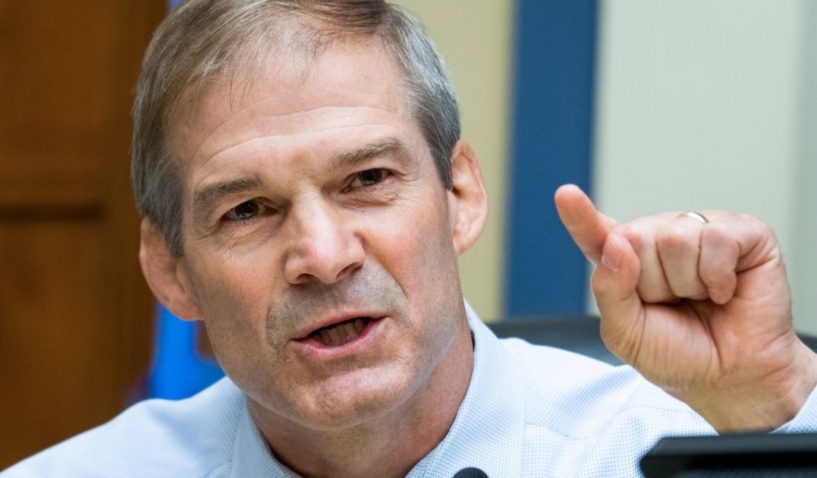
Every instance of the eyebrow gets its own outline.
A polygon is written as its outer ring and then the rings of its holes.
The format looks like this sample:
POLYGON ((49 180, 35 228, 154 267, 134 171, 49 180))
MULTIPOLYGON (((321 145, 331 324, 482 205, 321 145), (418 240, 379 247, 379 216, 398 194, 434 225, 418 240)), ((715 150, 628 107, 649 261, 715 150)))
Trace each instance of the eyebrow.
POLYGON ((207 186, 195 192, 193 199, 193 209, 194 217, 200 218, 206 215, 214 203, 218 202, 221 198, 249 190, 260 188, 263 183, 259 177, 255 176, 249 176, 216 183, 207 186))
MULTIPOLYGON (((215 183, 204 187, 194 193, 193 202, 193 217, 200 218, 205 217, 214 204, 223 198, 250 190, 259 189, 264 185, 260 176, 254 175, 215 183)), ((403 143, 394 137, 387 137, 370 143, 351 151, 342 153, 330 159, 326 169, 330 171, 334 170, 354 167, 369 160, 386 155, 396 153, 404 150, 403 143)), ((398 155, 401 162, 408 161, 402 155, 398 155)))
POLYGON ((386 137, 349 152, 343 153, 331 159, 328 165, 328 169, 333 170, 353 167, 369 160, 382 156, 399 152, 404 150, 403 142, 393 137, 386 137))

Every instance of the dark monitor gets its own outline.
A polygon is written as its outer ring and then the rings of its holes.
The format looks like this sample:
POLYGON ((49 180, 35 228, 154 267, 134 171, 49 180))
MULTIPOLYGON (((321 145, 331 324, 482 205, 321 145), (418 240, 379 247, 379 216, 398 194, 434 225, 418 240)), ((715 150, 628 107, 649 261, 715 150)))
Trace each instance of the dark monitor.
POLYGON ((676 477, 680 478, 705 477, 817 477, 817 434, 782 434, 749 433, 712 436, 682 437, 667 437, 660 440, 640 461, 641 470, 646 478, 659 478, 676 477))

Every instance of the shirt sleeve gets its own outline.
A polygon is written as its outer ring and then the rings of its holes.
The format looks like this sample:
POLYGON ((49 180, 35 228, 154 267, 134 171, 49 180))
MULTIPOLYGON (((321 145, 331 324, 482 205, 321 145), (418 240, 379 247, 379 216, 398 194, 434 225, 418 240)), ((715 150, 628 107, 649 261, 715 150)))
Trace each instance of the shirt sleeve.
POLYGON ((800 410, 795 417, 775 430, 774 433, 794 433, 817 432, 817 387, 815 387, 800 410))

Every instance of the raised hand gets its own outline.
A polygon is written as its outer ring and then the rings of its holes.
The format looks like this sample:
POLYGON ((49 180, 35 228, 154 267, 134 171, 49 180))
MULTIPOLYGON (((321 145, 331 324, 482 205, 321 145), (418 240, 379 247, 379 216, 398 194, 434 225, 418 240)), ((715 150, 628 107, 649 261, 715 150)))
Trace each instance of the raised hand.
POLYGON ((772 229, 755 218, 718 211, 704 211, 702 215, 669 213, 646 217, 621 225, 597 211, 590 199, 577 186, 567 185, 556 190, 555 201, 562 222, 587 258, 597 266, 592 277, 593 290, 601 315, 601 335, 610 350, 650 380, 695 409, 718 430, 769 429, 780 425, 795 415, 817 383, 817 356, 798 339, 793 329, 789 289, 782 258, 772 229))

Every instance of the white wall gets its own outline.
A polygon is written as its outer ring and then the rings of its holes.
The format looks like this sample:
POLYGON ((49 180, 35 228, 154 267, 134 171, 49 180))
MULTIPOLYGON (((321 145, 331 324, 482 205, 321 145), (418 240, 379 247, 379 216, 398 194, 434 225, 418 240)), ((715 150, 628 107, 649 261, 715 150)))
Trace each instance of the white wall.
POLYGON ((504 0, 396 0, 423 20, 446 61, 453 77, 462 112, 463 137, 473 146, 480 160, 488 192, 491 210, 485 232, 473 248, 460 259, 460 273, 465 296, 483 319, 492 320, 500 316, 503 286, 505 186, 509 105, 510 100, 509 85, 511 42, 511 18, 513 2, 504 0))
POLYGON ((619 219, 665 210, 725 209, 755 215, 769 222, 777 232, 794 286, 796 327, 817 333, 817 251, 817 167, 814 163, 817 129, 815 50, 817 19, 815 4, 808 0, 602 0, 600 17, 594 187, 595 197, 602 210, 619 219))
POLYGON ((793 258, 788 261, 790 274, 792 278, 795 301, 796 324, 800 330, 817 333, 817 1, 802 0, 800 23, 801 36, 800 67, 800 81, 798 86, 799 122, 797 130, 799 148, 797 162, 797 173, 790 193, 793 203, 792 213, 794 217, 792 230, 793 240, 793 258))

